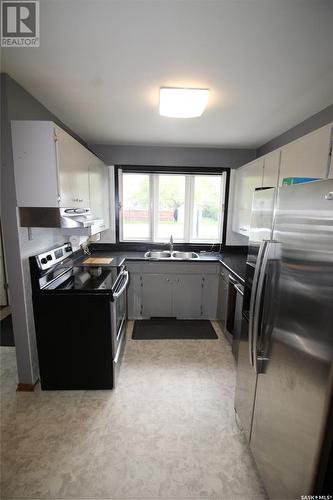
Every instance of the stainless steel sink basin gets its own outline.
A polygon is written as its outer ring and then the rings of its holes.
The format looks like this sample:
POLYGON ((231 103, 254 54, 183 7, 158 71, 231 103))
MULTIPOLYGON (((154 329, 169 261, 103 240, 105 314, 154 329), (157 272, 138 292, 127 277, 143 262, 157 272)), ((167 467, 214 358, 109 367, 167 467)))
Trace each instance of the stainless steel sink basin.
POLYGON ((171 252, 169 251, 156 251, 152 250, 145 253, 145 258, 154 259, 162 259, 171 258, 171 252))
POLYGON ((176 259, 183 260, 198 259, 199 257, 198 253, 192 252, 178 251, 174 251, 171 253, 170 251, 166 251, 150 250, 152 251, 147 251, 145 254, 145 258, 150 259, 160 260, 163 259, 176 259))
POLYGON ((195 259, 199 258, 199 256, 198 254, 194 252, 189 252, 176 251, 172 252, 172 258, 177 259, 195 259))

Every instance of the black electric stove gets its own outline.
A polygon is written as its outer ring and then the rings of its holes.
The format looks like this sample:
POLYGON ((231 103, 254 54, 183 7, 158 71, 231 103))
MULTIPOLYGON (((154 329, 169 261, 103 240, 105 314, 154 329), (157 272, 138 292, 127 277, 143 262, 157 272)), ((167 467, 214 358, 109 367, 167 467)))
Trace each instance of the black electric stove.
POLYGON ((42 390, 89 389, 113 389, 116 383, 126 340, 126 292, 129 276, 124 266, 104 266, 100 267, 83 265, 80 261, 82 256, 75 255, 69 242, 59 247, 30 258, 30 264, 35 325, 42 390))

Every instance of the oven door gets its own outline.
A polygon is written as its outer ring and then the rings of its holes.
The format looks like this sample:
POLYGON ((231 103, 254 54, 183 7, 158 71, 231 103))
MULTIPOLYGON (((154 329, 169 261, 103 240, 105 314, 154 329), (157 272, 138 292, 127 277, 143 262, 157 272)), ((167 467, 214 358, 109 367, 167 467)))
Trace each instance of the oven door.
POLYGON ((111 314, 112 336, 113 359, 115 360, 119 354, 119 350, 124 339, 126 327, 126 290, 128 283, 129 279, 129 275, 128 271, 124 269, 121 272, 112 290, 111 314))

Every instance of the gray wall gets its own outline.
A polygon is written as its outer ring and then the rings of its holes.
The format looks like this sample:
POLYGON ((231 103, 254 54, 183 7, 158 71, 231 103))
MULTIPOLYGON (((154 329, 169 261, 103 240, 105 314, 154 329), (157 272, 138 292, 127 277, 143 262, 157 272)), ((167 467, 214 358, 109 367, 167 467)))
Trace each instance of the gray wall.
POLYGON ((251 149, 233 149, 211 148, 181 147, 138 146, 114 145, 94 144, 90 144, 90 148, 107 164, 112 165, 135 165, 178 166, 217 167, 223 167, 236 168, 250 161, 255 158, 255 150, 251 149))
POLYGON ((30 277, 28 257, 55 245, 63 243, 66 239, 57 229, 31 229, 32 239, 28 238, 28 228, 20 228, 18 223, 12 151, 10 121, 15 119, 30 120, 52 120, 73 134, 67 127, 27 92, 16 82, 7 75, 1 73, 1 219, 3 232, 4 248, 9 286, 10 301, 12 312, 18 371, 18 382, 24 384, 34 384, 39 376, 31 296, 30 277))
POLYGON ((259 157, 264 155, 276 149, 313 131, 329 123, 333 122, 333 104, 310 117, 294 127, 290 129, 261 146, 257 149, 256 156, 259 157))

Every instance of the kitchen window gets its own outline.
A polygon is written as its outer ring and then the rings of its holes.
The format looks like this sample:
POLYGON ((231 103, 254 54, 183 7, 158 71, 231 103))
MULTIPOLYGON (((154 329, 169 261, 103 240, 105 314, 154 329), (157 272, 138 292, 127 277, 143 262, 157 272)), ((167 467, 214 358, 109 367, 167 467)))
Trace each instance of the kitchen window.
POLYGON ((122 195, 121 211, 122 215, 122 239, 127 240, 150 240, 150 176, 146 174, 123 174, 120 178, 120 192, 122 195))
POLYGON ((226 175, 225 172, 216 174, 206 174, 146 173, 128 172, 118 169, 119 187, 119 241, 134 241, 167 242, 172 234, 174 242, 199 243, 221 243, 222 235, 226 175))

